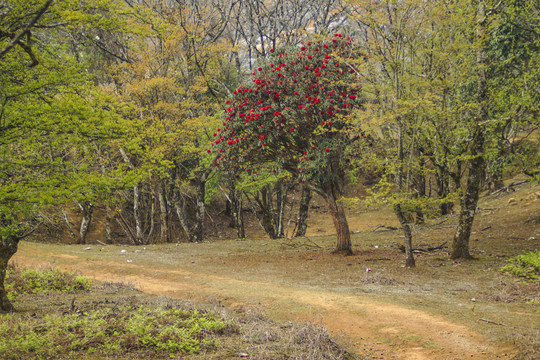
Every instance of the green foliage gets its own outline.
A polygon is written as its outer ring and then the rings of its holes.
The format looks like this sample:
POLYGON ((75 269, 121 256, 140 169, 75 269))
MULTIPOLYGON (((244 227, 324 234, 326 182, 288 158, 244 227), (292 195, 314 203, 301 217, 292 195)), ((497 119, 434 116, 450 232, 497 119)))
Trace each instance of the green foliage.
POLYGON ((62 358, 69 357, 78 357, 81 353, 100 354, 123 350, 127 352, 143 349, 151 349, 162 354, 187 353, 196 353, 204 349, 209 350, 217 346, 214 336, 232 328, 232 325, 211 313, 200 312, 196 310, 190 311, 174 308, 165 309, 161 308, 153 309, 142 306, 138 308, 126 307, 107 308, 79 313, 47 315, 44 320, 17 317, 13 314, 3 315, 0 322, 0 358, 13 359, 31 357, 40 359, 54 357, 62 358))
POLYGON ((64 292, 85 291, 90 289, 92 282, 88 279, 73 272, 67 272, 59 269, 49 270, 44 270, 26 269, 21 271, 17 271, 13 269, 8 269, 6 275, 5 286, 8 293, 8 297, 11 301, 15 300, 24 294, 34 294, 52 292, 64 292))
POLYGON ((540 250, 536 250, 519 255, 508 260, 508 264, 501 268, 501 271, 507 273, 517 276, 525 278, 532 281, 540 280, 540 250))

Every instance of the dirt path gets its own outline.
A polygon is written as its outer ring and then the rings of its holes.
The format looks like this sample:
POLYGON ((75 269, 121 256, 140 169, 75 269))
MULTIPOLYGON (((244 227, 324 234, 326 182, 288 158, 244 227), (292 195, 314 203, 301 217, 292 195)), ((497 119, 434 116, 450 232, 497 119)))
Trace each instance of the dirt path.
POLYGON ((461 325, 450 322, 443 317, 393 304, 374 301, 367 296, 359 296, 292 285, 288 286, 266 279, 262 281, 248 281, 236 278, 224 272, 217 274, 200 273, 181 265, 164 267, 158 263, 147 262, 143 264, 115 261, 90 259, 79 256, 38 250, 33 244, 25 243, 14 258, 15 263, 31 266, 53 265, 68 270, 76 270, 84 275, 99 281, 128 282, 145 292, 198 301, 219 301, 230 307, 248 306, 258 308, 281 320, 306 320, 325 326, 334 335, 354 344, 357 353, 370 359, 498 359, 511 358, 509 349, 496 348, 485 341, 482 336, 461 325))

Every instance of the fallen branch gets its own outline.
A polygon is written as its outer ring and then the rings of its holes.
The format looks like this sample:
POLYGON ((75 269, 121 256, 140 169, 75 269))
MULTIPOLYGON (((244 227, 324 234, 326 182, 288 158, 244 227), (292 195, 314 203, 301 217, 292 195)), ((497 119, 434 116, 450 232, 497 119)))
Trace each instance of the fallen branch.
POLYGON ((399 228, 395 227, 382 225, 378 225, 375 229, 372 230, 372 232, 378 231, 377 230, 382 228, 383 230, 381 231, 385 231, 396 230, 399 228))
MULTIPOLYGON (((426 253, 428 252, 432 252, 437 250, 441 250, 447 243, 448 242, 445 242, 440 245, 435 247, 428 247, 427 249, 417 248, 412 249, 413 252, 417 253, 422 252, 426 253)), ((405 248, 404 245, 400 245, 399 247, 400 251, 405 252, 405 248)))
MULTIPOLYGON (((280 242, 281 245, 289 246, 295 248, 303 246, 308 247, 313 247, 317 248, 322 249, 323 247, 315 243, 315 242, 308 238, 305 238, 307 241, 311 243, 311 244, 302 243, 298 242, 289 243, 285 242, 280 242)), ((287 241, 290 240, 292 239, 287 239, 287 241)))
POLYGON ((524 181, 513 182, 508 185, 489 194, 490 196, 495 195, 499 193, 504 191, 505 192, 513 191, 514 193, 515 189, 512 187, 516 186, 529 182, 529 180, 522 180, 524 181))
POLYGON ((506 326, 505 324, 499 323, 489 320, 481 318, 477 319, 480 321, 481 321, 491 324, 502 326, 506 326))

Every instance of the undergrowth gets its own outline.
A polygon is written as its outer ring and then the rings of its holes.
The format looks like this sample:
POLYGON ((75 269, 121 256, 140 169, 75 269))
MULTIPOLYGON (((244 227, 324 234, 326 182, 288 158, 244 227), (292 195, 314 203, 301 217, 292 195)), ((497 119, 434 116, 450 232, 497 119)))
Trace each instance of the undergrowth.
POLYGON ((105 354, 117 351, 121 353, 133 350, 152 349, 159 353, 195 353, 203 349, 215 348, 217 344, 213 337, 217 334, 222 334, 230 325, 214 314, 173 308, 169 309, 159 308, 153 309, 142 306, 138 308, 120 307, 63 314, 58 313, 47 315, 43 318, 32 318, 22 319, 14 314, 6 315, 0 325, 0 358, 5 359, 67 357, 78 357, 77 354, 105 354))
POLYGON ((9 268, 9 287, 18 299, 14 304, 19 312, 0 315, 0 359, 159 359, 168 358, 201 360, 229 358, 247 355, 253 360, 271 359, 340 360, 357 358, 332 340, 326 330, 307 323, 289 323, 285 325, 272 322, 250 311, 232 314, 221 307, 196 307, 191 303, 142 293, 121 284, 103 284, 93 287, 88 279, 58 270, 36 270, 9 268))
POLYGON ((5 285, 8 295, 8 299, 13 302, 17 300, 22 294, 35 294, 53 292, 64 292, 85 291, 90 289, 92 282, 88 279, 73 272, 68 272, 57 269, 44 269, 40 270, 30 269, 25 269, 19 270, 13 267, 8 267, 6 275, 5 285))
POLYGON ((528 252, 509 259, 508 264, 501 268, 501 271, 507 273, 517 276, 525 278, 529 280, 540 280, 540 250, 533 250, 535 251, 528 252))

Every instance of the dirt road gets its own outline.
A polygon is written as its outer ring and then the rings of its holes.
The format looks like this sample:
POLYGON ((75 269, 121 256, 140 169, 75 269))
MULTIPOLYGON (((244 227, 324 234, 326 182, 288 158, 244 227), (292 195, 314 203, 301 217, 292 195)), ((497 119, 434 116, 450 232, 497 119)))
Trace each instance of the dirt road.
MULTIPOLYGON (((165 253, 153 249, 144 254, 140 248, 128 248, 122 252, 119 247, 105 247, 86 250, 82 247, 46 245, 31 243, 22 243, 14 259, 16 263, 34 267, 51 265, 68 270, 75 270, 88 277, 101 281, 124 282, 132 284, 144 292, 199 301, 218 301, 229 307, 254 307, 281 320, 307 320, 324 326, 341 341, 352 343, 359 355, 372 359, 501 359, 512 358, 512 349, 499 347, 486 341, 481 335, 460 324, 453 323, 444 317, 394 304, 374 300, 368 295, 352 295, 345 292, 328 290, 303 284, 294 279, 285 281, 270 275, 256 280, 237 275, 242 262, 237 262, 229 267, 227 261, 234 262, 234 256, 211 258, 207 261, 221 262, 222 268, 211 268, 210 273, 199 266, 203 262, 196 254, 186 255, 173 264, 168 261, 157 261, 166 257, 165 253)), ((242 273, 249 272, 251 268, 247 265, 242 273)))

